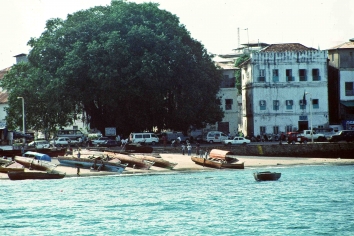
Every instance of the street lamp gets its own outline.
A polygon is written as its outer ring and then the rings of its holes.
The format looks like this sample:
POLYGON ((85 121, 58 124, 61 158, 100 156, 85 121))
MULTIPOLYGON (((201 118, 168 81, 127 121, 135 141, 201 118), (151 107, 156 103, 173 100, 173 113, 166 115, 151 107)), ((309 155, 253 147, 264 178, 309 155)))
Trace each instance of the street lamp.
POLYGON ((23 118, 22 116, 23 120, 23 133, 24 137, 23 140, 23 144, 25 144, 25 119, 24 104, 24 98, 22 97, 17 97, 17 99, 22 99, 22 114, 23 118))
POLYGON ((313 144, 314 139, 313 141, 313 131, 312 116, 312 97, 311 93, 307 92, 305 93, 310 95, 310 120, 311 134, 311 141, 313 144))

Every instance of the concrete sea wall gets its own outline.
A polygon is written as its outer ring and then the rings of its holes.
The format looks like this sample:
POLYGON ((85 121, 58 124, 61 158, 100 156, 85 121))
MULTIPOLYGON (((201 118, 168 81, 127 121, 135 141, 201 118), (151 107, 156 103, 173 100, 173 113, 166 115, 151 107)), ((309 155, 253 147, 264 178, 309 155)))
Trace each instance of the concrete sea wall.
MULTIPOLYGON (((268 144, 250 145, 240 145, 228 147, 229 146, 214 146, 202 147, 202 149, 217 149, 228 150, 232 151, 235 155, 246 156, 258 156, 291 157, 310 157, 333 158, 337 158, 354 159, 354 143, 319 143, 297 144, 293 145, 289 144, 285 144, 281 145, 277 143, 272 144, 268 144)), ((180 148, 167 147, 165 148, 154 148, 154 153, 179 153, 181 152, 180 148)), ((195 153, 195 148, 193 148, 193 153, 195 153)))

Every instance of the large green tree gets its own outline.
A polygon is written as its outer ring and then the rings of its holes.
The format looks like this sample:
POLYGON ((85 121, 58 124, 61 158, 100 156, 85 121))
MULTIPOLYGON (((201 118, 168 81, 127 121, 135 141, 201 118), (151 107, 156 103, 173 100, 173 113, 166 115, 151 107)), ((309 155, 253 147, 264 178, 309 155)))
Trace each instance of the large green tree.
MULTIPOLYGON (((17 96, 24 96, 26 90, 37 90, 42 93, 34 103, 41 104, 36 111, 36 115, 42 117, 46 114, 63 117, 50 117, 43 126, 47 127, 49 123, 61 126, 75 119, 83 110, 91 127, 103 131, 105 127, 117 127, 120 132, 127 133, 133 131, 151 130, 153 127, 186 130, 190 124, 200 126, 205 123, 213 123, 221 120, 223 116, 219 100, 216 95, 219 90, 222 77, 221 73, 217 70, 203 45, 191 37, 189 32, 179 22, 178 17, 158 8, 158 4, 152 3, 139 4, 113 0, 110 6, 100 6, 68 15, 67 20, 53 19, 47 21, 46 29, 39 38, 33 38, 28 42, 32 49, 28 57, 29 62, 25 71, 27 76, 11 73, 4 78, 3 86, 11 92, 9 115, 13 114, 11 106, 17 96), (16 87, 15 76, 22 78, 17 81, 23 83, 23 89, 16 87)), ((27 122, 32 125, 37 122, 35 114, 27 108, 27 122)), ((33 101, 25 97, 27 104, 33 101)), ((8 117, 8 121, 15 118, 8 117)))

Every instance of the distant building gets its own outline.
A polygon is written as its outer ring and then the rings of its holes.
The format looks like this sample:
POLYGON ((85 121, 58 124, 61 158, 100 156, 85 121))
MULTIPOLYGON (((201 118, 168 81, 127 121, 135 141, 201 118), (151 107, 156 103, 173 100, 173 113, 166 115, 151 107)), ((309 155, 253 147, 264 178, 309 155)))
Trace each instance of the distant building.
POLYGON ((240 112, 238 102, 237 100, 238 96, 238 92, 236 86, 235 72, 237 68, 235 67, 233 63, 222 62, 218 61, 220 62, 215 63, 220 67, 223 72, 223 78, 218 95, 220 97, 223 111, 224 111, 224 117, 222 121, 217 124, 216 130, 224 132, 226 134, 230 133, 232 136, 236 135, 238 128, 239 121, 240 115, 239 117, 240 112))
POLYGON ((354 129, 354 39, 350 39, 349 41, 328 49, 329 67, 330 71, 334 71, 333 72, 331 77, 334 81, 337 80, 339 85, 336 86, 335 82, 331 84, 330 89, 332 89, 335 96, 333 96, 334 101, 333 104, 333 108, 337 107, 338 109, 334 110, 334 114, 339 116, 335 120, 340 122, 344 130, 345 129, 354 129))
POLYGON ((324 128, 329 126, 328 113, 327 51, 316 50, 297 43, 289 43, 287 44, 273 44, 266 47, 258 52, 251 52, 249 60, 241 64, 242 84, 242 114, 243 118, 242 127, 243 132, 248 135, 278 134, 284 132, 314 128, 324 128))

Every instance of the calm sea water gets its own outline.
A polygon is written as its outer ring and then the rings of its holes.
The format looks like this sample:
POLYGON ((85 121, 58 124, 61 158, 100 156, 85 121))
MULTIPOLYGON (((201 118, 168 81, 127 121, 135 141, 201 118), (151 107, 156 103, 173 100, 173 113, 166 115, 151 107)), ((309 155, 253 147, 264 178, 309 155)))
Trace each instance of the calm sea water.
POLYGON ((325 165, 321 166, 299 166, 256 170, 268 170, 281 172, 282 176, 278 182, 256 182, 252 174, 256 169, 208 171, 157 175, 113 176, 70 178, 55 180, 0 181, 0 223, 1 235, 307 235, 354 235, 354 165, 340 166, 325 165))

